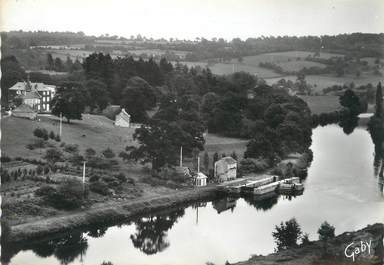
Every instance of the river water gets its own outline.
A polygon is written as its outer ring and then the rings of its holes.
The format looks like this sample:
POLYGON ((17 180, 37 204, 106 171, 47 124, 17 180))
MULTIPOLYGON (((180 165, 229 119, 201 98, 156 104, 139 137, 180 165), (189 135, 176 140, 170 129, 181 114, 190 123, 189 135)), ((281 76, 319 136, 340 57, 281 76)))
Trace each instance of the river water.
POLYGON ((11 265, 33 265, 80 264, 99 265, 104 261, 111 261, 114 265, 137 264, 204 264, 208 261, 223 265, 226 261, 233 262, 247 259, 253 254, 267 254, 274 251, 275 245, 271 234, 275 225, 295 217, 304 232, 309 233, 310 239, 317 239, 317 230, 322 222, 326 220, 336 228, 336 234, 357 229, 376 222, 384 222, 384 201, 383 190, 374 167, 374 145, 365 127, 358 127, 348 135, 337 125, 314 128, 312 138, 313 142, 311 148, 314 155, 313 161, 308 170, 308 176, 304 182, 305 188, 303 195, 295 197, 272 197, 262 202, 241 198, 232 200, 227 198, 176 209, 170 212, 139 218, 123 225, 106 228, 94 228, 87 232, 74 232, 64 237, 18 252, 11 259, 11 265))

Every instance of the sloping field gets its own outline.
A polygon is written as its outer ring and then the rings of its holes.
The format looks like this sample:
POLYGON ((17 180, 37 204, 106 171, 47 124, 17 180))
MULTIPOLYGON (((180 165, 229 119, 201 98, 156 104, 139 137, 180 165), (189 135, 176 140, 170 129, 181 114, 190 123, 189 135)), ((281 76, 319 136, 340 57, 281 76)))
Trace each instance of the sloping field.
POLYGON ((327 96, 300 96, 308 105, 310 109, 312 114, 316 114, 332 112, 340 109, 341 107, 338 96, 331 96, 325 95, 327 96))
MULTIPOLYGON (((117 154, 125 148, 125 146, 134 144, 132 136, 135 129, 127 128, 115 127, 112 121, 103 116, 84 114, 82 120, 75 120, 68 124, 63 121, 62 138, 62 142, 73 144, 78 144, 81 152, 88 148, 92 148, 99 152, 109 147, 114 150, 117 154)), ((1 148, 2 154, 13 157, 17 156, 34 158, 40 156, 41 150, 37 149, 31 150, 26 149, 26 145, 32 143, 37 138, 33 136, 33 130, 38 127, 45 128, 48 132, 52 131, 59 133, 59 121, 57 117, 53 116, 39 116, 40 121, 34 121, 13 117, 3 118, 1 122, 1 148)))
MULTIPOLYGON (((363 75, 357 79, 355 76, 346 76, 340 77, 325 75, 307 75, 306 78, 307 83, 312 84, 314 92, 322 92, 322 89, 335 85, 339 85, 341 86, 345 84, 349 85, 352 81, 356 85, 365 85, 369 83, 375 86, 379 82, 383 82, 384 77, 369 75, 363 75)), ((296 76, 280 76, 282 77, 268 78, 264 79, 267 83, 267 84, 271 85, 275 83, 279 80, 285 78, 283 79, 290 80, 295 82, 297 78, 296 76)))

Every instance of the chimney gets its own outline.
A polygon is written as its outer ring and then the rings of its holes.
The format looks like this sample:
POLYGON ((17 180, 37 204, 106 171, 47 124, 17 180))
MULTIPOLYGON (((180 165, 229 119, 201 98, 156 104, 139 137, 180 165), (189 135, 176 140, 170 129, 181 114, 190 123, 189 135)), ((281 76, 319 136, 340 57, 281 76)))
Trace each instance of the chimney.
POLYGON ((200 157, 198 154, 197 163, 198 161, 197 171, 199 174, 200 170, 200 157))

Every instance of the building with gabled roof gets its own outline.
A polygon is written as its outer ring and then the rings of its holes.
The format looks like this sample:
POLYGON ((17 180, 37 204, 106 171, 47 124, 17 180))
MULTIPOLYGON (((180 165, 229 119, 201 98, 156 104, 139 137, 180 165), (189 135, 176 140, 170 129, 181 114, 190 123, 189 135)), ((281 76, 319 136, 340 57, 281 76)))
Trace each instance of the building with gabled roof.
POLYGON ((234 158, 227 156, 229 157, 224 157, 214 163, 214 176, 216 181, 219 182, 223 182, 231 180, 236 179, 237 171, 237 162, 234 158))
POLYGON ((29 79, 25 82, 18 82, 9 89, 12 98, 20 98, 23 104, 29 105, 33 109, 39 112, 50 112, 51 110, 50 102, 53 98, 56 92, 56 86, 51 85, 47 85, 43 83, 36 83, 30 82, 29 79))
POLYGON ((130 120, 131 116, 126 112, 124 108, 123 107, 120 113, 116 115, 115 119, 115 123, 113 123, 117 126, 124 127, 130 127, 130 120))

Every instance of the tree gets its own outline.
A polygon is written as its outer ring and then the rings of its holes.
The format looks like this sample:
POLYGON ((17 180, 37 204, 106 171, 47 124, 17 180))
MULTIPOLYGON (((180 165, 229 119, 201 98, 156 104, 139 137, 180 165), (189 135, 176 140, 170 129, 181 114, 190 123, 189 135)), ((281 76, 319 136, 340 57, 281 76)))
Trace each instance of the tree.
POLYGON ((218 152, 215 152, 213 155, 213 168, 215 163, 216 162, 219 160, 219 156, 218 152))
POLYGON ((362 108, 359 97, 350 89, 347 89, 344 93, 344 94, 339 97, 339 101, 342 106, 349 109, 352 115, 357 115, 362 112, 361 111, 362 108))
POLYGON ((1 69, 2 73, 1 78, 1 100, 2 106, 8 106, 8 100, 11 99, 9 93, 8 89, 19 81, 22 81, 26 76, 25 70, 23 69, 18 61, 15 56, 5 56, 1 61, 1 69))
POLYGON ((323 241, 324 247, 324 254, 328 253, 327 252, 327 241, 335 237, 334 230, 335 232, 335 228, 326 221, 324 222, 323 222, 318 230, 319 238, 319 240, 323 241))
POLYGON ((251 158, 268 157, 272 156, 274 152, 273 149, 272 143, 265 137, 263 135, 257 134, 255 137, 248 142, 246 150, 244 154, 245 159, 246 158, 251 158))
POLYGON ((152 109, 156 104, 156 97, 153 88, 143 79, 137 76, 136 76, 129 79, 126 87, 123 91, 121 99, 121 106, 126 109, 126 111, 130 114, 133 121, 136 122, 144 122, 148 119, 146 111, 152 109))
POLYGON ((54 70, 55 65, 54 64, 54 60, 51 53, 47 53, 47 70, 54 70))
POLYGON ((83 184, 78 180, 72 179, 68 179, 58 185, 57 192, 51 194, 45 199, 50 203, 56 208, 61 209, 72 209, 80 207, 83 203, 88 193, 88 189, 85 185, 85 189, 83 191, 83 184))
POLYGON ((52 109, 52 114, 58 116, 63 115, 66 119, 69 124, 71 119, 75 119, 82 120, 82 113, 84 112, 86 101, 86 97, 84 92, 79 89, 71 88, 63 88, 58 90, 59 91, 51 101, 52 109))
POLYGON ((276 250, 279 251, 285 249, 287 249, 293 247, 297 247, 297 242, 300 237, 301 237, 302 233, 301 229, 295 218, 294 218, 287 221, 285 223, 281 222, 280 226, 275 226, 275 231, 272 232, 272 235, 275 240, 275 242, 277 246, 276 250))
POLYGON ((87 103, 92 111, 97 108, 100 111, 106 108, 109 102, 109 94, 107 88, 107 86, 102 82, 97 80, 91 79, 91 80, 86 81, 85 86, 89 95, 89 99, 87 103))
POLYGON ((382 117, 384 113, 383 106, 383 94, 381 82, 379 82, 377 86, 376 95, 376 102, 375 115, 378 117, 382 117))
POLYGON ((53 164, 61 160, 63 155, 62 154, 60 151, 54 148, 51 148, 47 150, 45 155, 44 158, 49 162, 47 163, 53 164))
POLYGON ((205 151, 204 154, 203 160, 204 168, 206 171, 207 173, 209 170, 209 161, 210 163, 209 159, 209 155, 207 151, 205 151))

